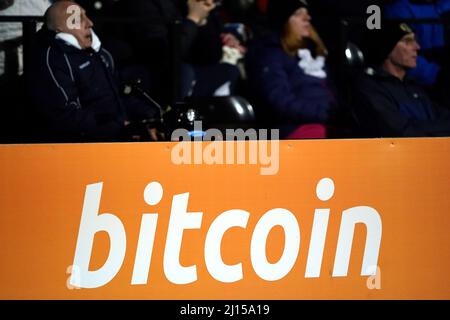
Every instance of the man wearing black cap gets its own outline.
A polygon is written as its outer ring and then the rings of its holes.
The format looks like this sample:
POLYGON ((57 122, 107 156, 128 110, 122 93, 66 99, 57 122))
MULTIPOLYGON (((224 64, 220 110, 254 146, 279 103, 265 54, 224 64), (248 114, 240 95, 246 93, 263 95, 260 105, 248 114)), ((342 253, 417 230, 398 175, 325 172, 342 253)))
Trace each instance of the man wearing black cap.
POLYGON ((355 86, 353 110, 360 127, 365 134, 377 137, 411 137, 434 136, 450 136, 450 116, 447 111, 434 104, 423 89, 416 85, 407 78, 407 71, 417 66, 417 58, 420 47, 416 41, 414 32, 407 24, 387 21, 383 21, 382 29, 368 31, 365 48, 365 57, 370 67, 366 69, 364 74, 356 79, 355 86))

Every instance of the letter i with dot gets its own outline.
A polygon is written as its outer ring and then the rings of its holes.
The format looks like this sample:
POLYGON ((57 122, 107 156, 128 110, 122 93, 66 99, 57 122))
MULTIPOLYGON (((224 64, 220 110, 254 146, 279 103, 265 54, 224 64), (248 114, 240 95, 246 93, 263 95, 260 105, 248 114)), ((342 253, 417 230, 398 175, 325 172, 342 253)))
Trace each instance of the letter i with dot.
MULTIPOLYGON (((158 213, 144 213, 142 217, 141 225, 133 273, 131 285, 143 285, 147 284, 154 242, 156 231, 158 217, 158 213)), ((153 182, 148 184, 144 191, 144 201, 150 206, 155 206, 159 204, 163 196, 163 188, 161 184, 157 182, 153 182)))
MULTIPOLYGON (((316 209, 315 212, 310 244, 308 258, 305 275, 305 278, 316 278, 320 277, 320 274, 323 256, 330 213, 330 209, 316 209)), ((316 188, 316 194, 318 199, 324 202, 331 200, 334 195, 335 189, 334 181, 329 178, 325 178, 320 180, 316 188)))

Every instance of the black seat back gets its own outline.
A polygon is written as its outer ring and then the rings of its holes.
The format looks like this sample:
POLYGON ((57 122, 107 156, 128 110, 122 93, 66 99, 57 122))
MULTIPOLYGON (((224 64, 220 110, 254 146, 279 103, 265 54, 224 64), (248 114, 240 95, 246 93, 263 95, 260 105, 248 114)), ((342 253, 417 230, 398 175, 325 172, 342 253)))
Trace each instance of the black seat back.
POLYGON ((202 130, 215 129, 223 131, 227 129, 243 129, 254 128, 256 124, 256 120, 253 107, 246 99, 240 96, 228 96, 224 97, 193 97, 187 98, 184 102, 177 105, 174 108, 165 118, 166 125, 169 126, 169 132, 180 128, 184 128, 190 130, 194 129, 194 121, 202 121, 202 130))

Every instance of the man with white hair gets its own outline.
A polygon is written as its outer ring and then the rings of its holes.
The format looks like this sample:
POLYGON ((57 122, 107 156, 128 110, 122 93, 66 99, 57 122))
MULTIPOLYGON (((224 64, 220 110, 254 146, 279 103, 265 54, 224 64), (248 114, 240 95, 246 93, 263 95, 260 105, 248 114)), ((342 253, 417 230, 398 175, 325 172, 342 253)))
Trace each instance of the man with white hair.
MULTIPOLYGON (((77 141, 122 141, 127 139, 126 133, 130 123, 151 123, 160 119, 160 110, 155 106, 150 107, 146 102, 136 98, 125 98, 120 91, 118 82, 115 76, 115 70, 114 61, 110 53, 102 47, 101 42, 93 30, 93 23, 86 14, 85 10, 73 1, 56 1, 47 11, 45 15, 45 26, 37 34, 36 51, 33 55, 33 62, 27 76, 27 86, 40 128, 44 128, 45 139, 58 142, 77 141)), ((153 141, 157 139, 154 129, 148 126, 148 133, 153 141)))

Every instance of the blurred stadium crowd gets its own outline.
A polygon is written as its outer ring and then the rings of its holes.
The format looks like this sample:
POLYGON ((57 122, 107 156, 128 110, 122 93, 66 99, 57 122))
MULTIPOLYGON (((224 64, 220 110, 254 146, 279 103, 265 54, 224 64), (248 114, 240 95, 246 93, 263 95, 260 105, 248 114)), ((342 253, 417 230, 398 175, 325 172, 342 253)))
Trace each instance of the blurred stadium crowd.
POLYGON ((130 0, 67 1, 33 0, 0 0, 0 103, 2 111, 0 130, 0 143, 146 141, 169 141, 172 130, 183 127, 193 132, 194 121, 202 121, 204 128, 279 128, 282 139, 317 139, 399 137, 430 137, 450 135, 450 85, 449 56, 450 0, 130 0))

